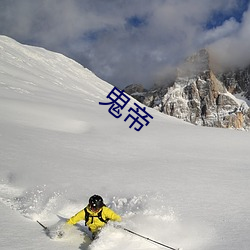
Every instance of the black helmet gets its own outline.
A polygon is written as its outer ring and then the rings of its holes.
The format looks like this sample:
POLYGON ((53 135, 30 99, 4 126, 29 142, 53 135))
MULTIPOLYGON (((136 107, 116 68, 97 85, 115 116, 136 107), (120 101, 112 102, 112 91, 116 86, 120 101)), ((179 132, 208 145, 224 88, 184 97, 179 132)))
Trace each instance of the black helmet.
POLYGON ((91 196, 89 200, 89 204, 90 208, 94 210, 98 210, 104 206, 103 200, 101 196, 97 195, 92 195, 94 196, 91 196))

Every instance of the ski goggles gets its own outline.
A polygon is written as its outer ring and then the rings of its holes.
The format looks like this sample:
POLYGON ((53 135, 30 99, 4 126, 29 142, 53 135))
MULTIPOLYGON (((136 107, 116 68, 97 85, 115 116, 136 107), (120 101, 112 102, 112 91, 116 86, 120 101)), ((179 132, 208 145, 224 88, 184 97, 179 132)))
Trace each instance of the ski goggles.
POLYGON ((102 208, 100 208, 96 206, 90 205, 89 207, 91 211, 96 212, 100 210, 102 208))

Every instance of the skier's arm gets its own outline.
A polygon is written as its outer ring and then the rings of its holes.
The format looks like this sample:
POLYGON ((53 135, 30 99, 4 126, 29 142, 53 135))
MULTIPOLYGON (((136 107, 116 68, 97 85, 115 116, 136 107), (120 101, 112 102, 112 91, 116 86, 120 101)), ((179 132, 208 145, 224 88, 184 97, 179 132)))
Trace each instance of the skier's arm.
POLYGON ((120 222, 122 220, 121 216, 117 214, 112 210, 106 207, 105 208, 105 216, 106 218, 111 220, 114 221, 120 222))
POLYGON ((80 220, 84 220, 85 216, 85 212, 86 211, 82 210, 80 211, 69 219, 67 222, 67 224, 73 225, 80 221, 80 220))

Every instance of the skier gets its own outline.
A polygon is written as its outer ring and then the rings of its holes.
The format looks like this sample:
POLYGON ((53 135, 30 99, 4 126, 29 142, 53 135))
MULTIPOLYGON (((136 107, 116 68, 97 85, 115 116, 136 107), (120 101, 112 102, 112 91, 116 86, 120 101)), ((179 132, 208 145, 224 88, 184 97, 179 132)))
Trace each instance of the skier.
POLYGON ((94 195, 89 198, 89 203, 86 207, 70 218, 67 222, 67 224, 71 225, 75 224, 81 220, 85 220, 85 224, 89 229, 92 233, 92 238, 94 239, 97 235, 101 228, 105 226, 106 223, 110 220, 119 222, 121 221, 121 217, 112 210, 110 208, 106 207, 101 196, 97 195, 94 195))

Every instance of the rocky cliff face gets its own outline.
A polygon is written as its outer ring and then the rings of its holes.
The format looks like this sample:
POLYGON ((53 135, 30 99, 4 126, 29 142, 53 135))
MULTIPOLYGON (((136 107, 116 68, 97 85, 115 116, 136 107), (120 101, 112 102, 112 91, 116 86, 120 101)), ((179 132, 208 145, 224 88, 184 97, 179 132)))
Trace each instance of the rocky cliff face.
POLYGON ((218 79, 224 83, 228 91, 233 94, 240 94, 246 98, 246 99, 250 100, 250 66, 247 67, 243 69, 229 70, 223 73, 217 74, 218 79))
POLYGON ((146 105, 154 108, 166 114, 179 118, 197 125, 216 127, 243 129, 250 129, 250 109, 245 101, 237 98, 233 94, 241 94, 246 97, 250 97, 250 92, 249 88, 250 82, 250 67, 243 70, 233 71, 216 74, 211 70, 210 63, 209 54, 207 50, 201 50, 196 54, 188 58, 177 70, 177 76, 173 84, 169 87, 166 86, 156 87, 146 92, 141 86, 137 85, 136 91, 129 91, 134 88, 132 86, 125 88, 127 92, 146 105))

